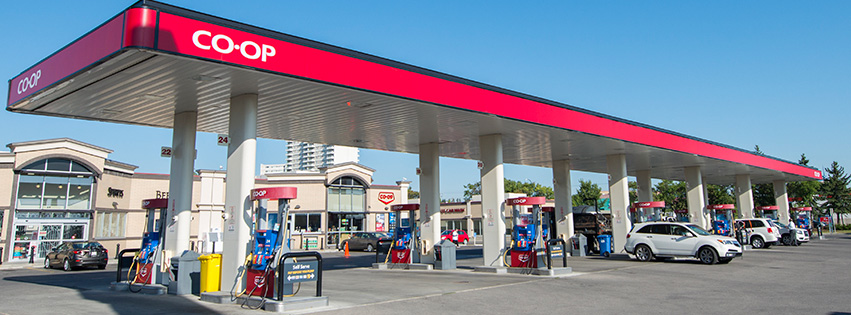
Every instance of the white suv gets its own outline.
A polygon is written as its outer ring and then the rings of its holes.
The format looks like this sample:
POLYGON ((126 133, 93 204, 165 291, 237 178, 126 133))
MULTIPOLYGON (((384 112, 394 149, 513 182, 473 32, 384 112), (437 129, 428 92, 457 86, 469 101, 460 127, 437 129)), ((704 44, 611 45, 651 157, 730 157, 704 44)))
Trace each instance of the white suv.
POLYGON ((808 234, 806 230, 801 229, 775 221, 772 222, 779 228, 780 235, 781 233, 780 243, 784 245, 797 245, 808 242, 810 239, 808 234))
POLYGON ((773 245, 777 244, 781 237, 781 235, 778 227, 773 224, 773 222, 768 219, 762 218, 749 218, 747 219, 742 219, 736 220, 736 224, 742 224, 748 233, 749 237, 749 242, 753 248, 768 248, 773 245))
POLYGON ((627 236, 627 240, 624 248, 627 253, 634 254, 639 261, 648 261, 654 257, 658 259, 673 257, 695 257, 705 264, 728 263, 734 258, 742 255, 743 251, 739 243, 733 238, 711 234, 698 226, 690 223, 666 222, 649 222, 637 224, 627 236))

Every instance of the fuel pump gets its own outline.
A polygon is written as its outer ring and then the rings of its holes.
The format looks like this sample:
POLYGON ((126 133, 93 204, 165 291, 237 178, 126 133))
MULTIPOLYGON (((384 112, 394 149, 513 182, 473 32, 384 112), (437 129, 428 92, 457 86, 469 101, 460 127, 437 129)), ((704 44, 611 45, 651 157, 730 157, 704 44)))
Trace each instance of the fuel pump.
POLYGON ((797 228, 804 229, 812 236, 811 225, 811 219, 812 207, 795 207, 790 209, 792 211, 796 213, 796 215, 792 217, 795 218, 795 225, 797 228))
MULTIPOLYGON (((275 295, 275 273, 279 259, 284 254, 290 251, 288 244, 283 241, 289 238, 287 226, 287 221, 289 214, 289 200, 297 198, 297 189, 293 187, 272 187, 266 188, 252 189, 251 194, 254 211, 252 247, 251 253, 246 260, 246 271, 245 294, 270 298, 275 295), (271 199, 278 199, 278 209, 276 213, 272 214, 267 213, 267 202, 271 199)), ((277 290, 283 290, 284 294, 292 294, 292 285, 277 290)))
POLYGON ((162 255, 161 251, 165 240, 165 234, 163 231, 164 218, 168 207, 168 198, 160 198, 158 199, 147 199, 142 201, 142 208, 146 210, 146 222, 142 240, 142 245, 140 250, 134 259, 134 264, 136 264, 136 275, 132 283, 147 284, 163 283, 162 275, 165 273, 160 272, 162 255))
POLYGON ((675 209, 673 211, 675 215, 675 221, 678 222, 690 222, 688 215, 688 210, 686 209, 675 209))
POLYGON ((537 268, 539 264, 537 253, 545 244, 542 236, 541 207, 546 201, 546 197, 520 197, 506 200, 506 205, 512 206, 513 229, 510 250, 511 261, 509 267, 537 268), (531 206, 531 214, 525 210, 520 206, 531 206))
POLYGON ((778 215, 777 215, 779 208, 778 206, 759 206, 761 207, 756 207, 757 212, 758 211, 760 219, 761 218, 765 218, 773 220, 777 220, 778 219, 778 215))
POLYGON ((653 201, 651 202, 638 202, 634 203, 632 208, 636 210, 636 215, 640 221, 635 222, 637 223, 653 221, 662 221, 662 210, 665 206, 665 201, 653 201))
POLYGON ((735 208, 735 204, 717 204, 713 205, 708 205, 707 208, 711 211, 712 227, 715 234, 719 235, 730 236, 732 237, 734 232, 733 227, 733 211, 735 208))
POLYGON ((395 212, 395 231, 393 244, 389 254, 391 263, 398 263, 405 264, 418 263, 419 259, 418 242, 415 213, 419 208, 419 204, 401 204, 391 206, 391 210, 395 212), (407 211, 408 215, 407 220, 401 216, 403 211, 407 211))
POLYGON ((558 238, 556 228, 555 230, 556 222, 555 211, 555 207, 541 207, 542 215, 542 236, 545 243, 549 240, 558 238))

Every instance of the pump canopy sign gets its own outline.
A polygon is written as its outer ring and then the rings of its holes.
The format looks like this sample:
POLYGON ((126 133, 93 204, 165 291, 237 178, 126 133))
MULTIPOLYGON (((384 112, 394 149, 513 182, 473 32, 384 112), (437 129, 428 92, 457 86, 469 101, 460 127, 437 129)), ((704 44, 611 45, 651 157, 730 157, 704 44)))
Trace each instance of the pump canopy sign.
POLYGON ((138 3, 10 80, 7 107, 10 111, 73 116, 69 113, 44 111, 42 106, 76 90, 62 90, 76 79, 97 80, 96 75, 87 73, 102 64, 111 62, 120 63, 119 55, 129 52, 139 52, 162 56, 179 56, 263 71, 280 75, 448 107, 629 142, 667 150, 686 153, 790 173, 819 180, 823 176, 818 170, 640 125, 606 116, 579 110, 555 102, 531 98, 508 91, 445 75, 364 54, 191 11, 151 2, 138 3))

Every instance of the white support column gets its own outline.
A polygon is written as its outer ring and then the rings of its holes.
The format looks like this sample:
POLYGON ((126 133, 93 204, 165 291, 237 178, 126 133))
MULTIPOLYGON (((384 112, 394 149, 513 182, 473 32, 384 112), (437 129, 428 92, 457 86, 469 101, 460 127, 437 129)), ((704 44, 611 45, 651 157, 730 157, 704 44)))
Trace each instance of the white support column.
POLYGON ((737 205, 739 212, 739 217, 744 218, 754 218, 754 205, 751 180, 749 174, 740 174, 736 176, 736 183, 737 205))
POLYGON ((626 234, 631 230, 632 226, 628 216, 629 202, 628 180, 627 175, 627 168, 625 155, 621 154, 616 154, 607 156, 606 161, 610 179, 609 180, 610 204, 612 213, 613 235, 613 250, 616 254, 625 245, 626 239, 626 234))
POLYGON ((558 161, 553 161, 553 173, 555 201, 555 209, 554 213, 555 217, 557 235, 565 240, 574 235, 571 182, 570 171, 570 160, 560 160, 558 161))
POLYGON ((706 207, 705 200, 705 192, 701 167, 699 166, 693 166, 689 167, 686 167, 684 171, 686 180, 686 193, 689 218, 690 222, 695 224, 705 229, 709 228, 708 223, 704 215, 704 210, 706 207))
POLYGON ((483 218, 482 222, 483 242, 483 257, 485 266, 502 266, 501 256, 505 246, 505 202, 502 135, 487 135, 479 137, 481 156, 483 166, 481 170, 481 189, 483 218))
POLYGON ((704 206, 702 212, 704 220, 706 223, 706 228, 708 232, 712 227, 712 219, 711 214, 708 208, 709 203, 708 196, 709 198, 708 189, 708 185, 705 177, 702 178, 703 188, 703 195, 704 197, 703 202, 704 206))
POLYGON ((637 192, 638 202, 649 202, 653 201, 652 192, 652 182, 650 172, 649 170, 641 170, 636 172, 636 178, 638 187, 637 192))
POLYGON ((439 143, 419 144, 419 160, 421 172, 419 177, 420 181, 420 239, 426 241, 425 248, 420 251, 426 253, 420 257, 420 263, 434 263, 433 250, 433 246, 440 241, 440 230, 441 222, 439 178, 440 180, 439 167, 439 143))
POLYGON ((257 94, 244 94, 231 98, 228 136, 229 138, 226 179, 225 206, 225 221, 224 225, 221 290, 225 291, 240 292, 245 286, 244 279, 237 279, 238 272, 243 269, 243 263, 247 254, 250 240, 251 226, 252 221, 251 210, 250 190, 254 188, 256 155, 257 102, 258 98, 257 94))
POLYGON ((194 170, 197 112, 193 111, 188 111, 174 114, 172 149, 169 183, 169 204, 165 243, 166 259, 180 254, 184 251, 189 249, 191 221, 192 190, 194 170))
POLYGON ((786 181, 778 180, 773 182, 774 193, 775 197, 775 205, 778 206, 778 221, 785 224, 788 223, 790 218, 788 196, 786 186, 786 181))

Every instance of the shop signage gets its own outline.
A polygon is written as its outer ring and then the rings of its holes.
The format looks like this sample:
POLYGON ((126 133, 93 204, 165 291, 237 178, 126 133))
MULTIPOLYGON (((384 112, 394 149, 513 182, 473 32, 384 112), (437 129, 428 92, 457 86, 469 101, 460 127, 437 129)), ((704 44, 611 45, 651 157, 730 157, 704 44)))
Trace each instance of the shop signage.
POLYGON ((303 282, 316 281, 317 279, 318 261, 314 260, 313 261, 309 261, 293 263, 284 263, 284 276, 287 283, 303 282))
POLYGON ((395 199, 395 194, 392 192, 379 192, 378 195, 378 200, 386 205, 391 203, 396 200, 395 199))
POLYGON ((117 189, 115 189, 109 186, 107 196, 110 197, 119 198, 123 198, 123 190, 117 189))
POLYGON ((464 208, 451 208, 449 209, 441 209, 441 213, 451 213, 464 212, 467 210, 464 208))

